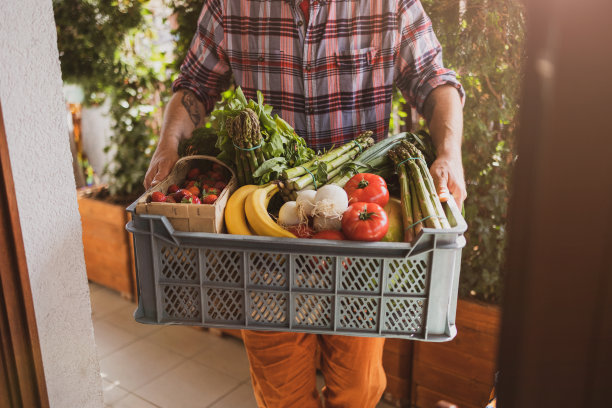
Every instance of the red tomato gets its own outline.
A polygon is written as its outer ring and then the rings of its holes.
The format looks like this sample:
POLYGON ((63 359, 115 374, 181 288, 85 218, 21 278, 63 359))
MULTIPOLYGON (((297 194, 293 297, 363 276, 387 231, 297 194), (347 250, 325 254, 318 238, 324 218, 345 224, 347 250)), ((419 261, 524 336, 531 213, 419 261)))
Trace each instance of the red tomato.
POLYGON ((349 200, 349 204, 357 202, 375 203, 383 207, 386 205, 389 200, 389 192, 385 180, 381 177, 377 175, 366 173, 359 173, 352 177, 346 184, 344 188, 347 193, 349 200))
POLYGON ((342 232, 337 230, 325 230, 317 233, 312 236, 312 239, 317 239, 338 240, 345 240, 346 238, 342 232))
POLYGON ((360 241, 380 241, 385 235, 389 227, 387 215, 382 207, 375 203, 370 203, 358 202, 350 205, 342 217, 342 230, 348 239, 360 241))

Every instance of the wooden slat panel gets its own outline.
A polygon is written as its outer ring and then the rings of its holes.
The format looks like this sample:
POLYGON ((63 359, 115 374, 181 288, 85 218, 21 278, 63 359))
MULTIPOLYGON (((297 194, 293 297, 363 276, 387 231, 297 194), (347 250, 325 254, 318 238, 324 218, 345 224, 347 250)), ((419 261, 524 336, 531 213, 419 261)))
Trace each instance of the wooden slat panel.
POLYGON ((457 399, 432 390, 427 388, 428 387, 417 386, 415 391, 416 395, 416 408, 435 408, 438 401, 444 401, 455 404, 460 408, 484 408, 485 404, 475 405, 471 403, 463 401, 457 399))
POLYGON ((385 340, 384 351, 391 351, 399 354, 412 355, 413 346, 415 342, 410 340, 401 339, 395 338, 389 338, 385 340))
POLYGON ((92 245, 98 245, 95 250, 99 250, 113 254, 117 254, 121 251, 121 255, 127 261, 127 252, 126 248, 127 244, 126 239, 126 231, 118 226, 120 224, 112 225, 93 219, 89 219, 83 218, 82 226, 83 230, 83 242, 92 245))
POLYGON ((1 372, 0 393, 4 395, 0 400, 3 407, 8 399, 12 405, 30 407, 48 407, 49 405, 33 302, 17 205, 14 193, 14 186, 1 105, 0 106, 0 216, 2 224, 0 231, 0 369, 1 372))
POLYGON ((459 351, 451 345, 441 344, 417 344, 415 352, 415 356, 425 365, 441 369, 460 377, 470 380, 487 384, 491 383, 496 371, 496 360, 490 356, 483 358, 476 357, 478 344, 474 344, 472 353, 468 354, 459 351))
POLYGON ((458 329, 464 328, 468 328, 493 336, 499 336, 501 317, 501 312, 499 307, 474 301, 459 300, 457 310, 456 322, 458 329))
POLYGON ((118 291, 128 297, 136 296, 135 273, 132 238, 125 229, 125 225, 129 219, 124 207, 93 199, 82 197, 79 200, 79 211, 81 215, 83 235, 84 254, 87 270, 88 279, 102 285, 118 291))
POLYGON ((386 350, 384 350, 383 355, 383 366, 387 375, 391 374, 398 377, 408 380, 410 380, 411 373, 412 359, 412 354, 406 354, 402 355, 397 353, 386 350))
POLYGON ((118 220, 126 220, 126 211, 124 207, 119 205, 108 203, 103 201, 85 197, 78 198, 79 211, 82 217, 90 217, 104 221, 110 224, 117 224, 118 220))
POLYGON ((498 350, 499 337, 490 335, 467 327, 458 327, 458 335, 452 341, 443 343, 418 343, 423 345, 428 344, 448 348, 460 353, 463 353, 477 357, 488 359, 492 361, 496 361, 498 350))
POLYGON ((432 367, 421 361, 415 360, 413 368, 413 378, 417 386, 424 386, 455 399, 464 401, 475 405, 484 406, 491 390, 493 385, 493 380, 488 384, 486 384, 461 377, 435 367, 432 367))
POLYGON ((387 373, 387 386, 384 392, 391 395, 391 399, 395 401, 399 400, 402 401, 409 401, 411 396, 411 384, 409 380, 395 376, 391 374, 387 373))

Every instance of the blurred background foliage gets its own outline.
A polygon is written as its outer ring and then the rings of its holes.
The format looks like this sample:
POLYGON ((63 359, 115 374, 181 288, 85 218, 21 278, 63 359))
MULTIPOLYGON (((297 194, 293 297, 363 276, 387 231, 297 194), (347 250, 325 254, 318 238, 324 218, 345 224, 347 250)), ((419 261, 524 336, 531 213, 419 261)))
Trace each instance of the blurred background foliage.
MULTIPOLYGON (((523 45, 525 30, 522 4, 515 0, 421 0, 443 48, 445 64, 456 71, 466 91, 463 152, 468 194, 465 210, 469 228, 467 235, 468 243, 463 253, 460 295, 496 303, 500 301, 506 239, 506 220, 510 181, 515 160, 514 146, 522 65, 524 56, 523 45)), ((161 121, 161 108, 169 96, 169 86, 187 52, 194 33, 203 0, 158 0, 168 13, 162 17, 166 26, 172 23, 173 51, 158 49, 154 17, 150 11, 152 0, 53 0, 64 81, 83 85, 89 102, 97 103, 103 94, 111 98, 111 112, 115 125, 110 149, 115 158, 108 168, 113 195, 124 196, 142 193, 142 181, 155 145, 161 121)), ((396 91, 390 129, 394 133, 410 124, 412 115, 400 93, 396 91)), ((422 120, 411 125, 414 130, 425 126, 422 120)))
POLYGON ((515 140, 522 66, 524 61, 525 22, 522 3, 515 0, 421 0, 432 21, 434 29, 442 45, 445 65, 455 70, 465 90, 463 162, 465 170, 468 197, 465 203, 465 213, 469 228, 466 247, 463 252, 460 289, 461 296, 499 303, 502 290, 501 286, 504 274, 504 259, 507 242, 506 220, 511 178, 515 160, 515 140))
POLYGON ((84 105, 100 104, 108 97, 110 101, 110 115, 113 123, 110 143, 105 149, 113 158, 106 166, 104 171, 107 176, 110 194, 119 202, 129 202, 144 192, 142 181, 158 139, 161 122, 162 107, 168 98, 174 56, 160 41, 160 28, 165 24, 163 3, 144 0, 53 0, 62 72, 64 82, 82 86, 85 96, 84 105))

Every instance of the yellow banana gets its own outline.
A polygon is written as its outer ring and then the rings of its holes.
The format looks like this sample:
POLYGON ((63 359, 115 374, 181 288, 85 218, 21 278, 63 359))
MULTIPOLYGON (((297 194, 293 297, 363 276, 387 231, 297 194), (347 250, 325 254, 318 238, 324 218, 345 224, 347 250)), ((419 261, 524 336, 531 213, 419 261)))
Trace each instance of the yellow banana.
POLYGON ((253 185, 245 185, 236 190, 229 198, 225 210, 225 221, 227 229, 230 234, 245 235, 255 235, 248 225, 245 213, 245 201, 248 195, 261 186, 253 185))
POLYGON ((280 237, 297 238, 295 235, 278 225, 269 215, 267 209, 270 200, 279 190, 278 185, 274 184, 270 184, 255 190, 247 196, 245 203, 245 211, 249 224, 257 235, 263 236, 280 237))

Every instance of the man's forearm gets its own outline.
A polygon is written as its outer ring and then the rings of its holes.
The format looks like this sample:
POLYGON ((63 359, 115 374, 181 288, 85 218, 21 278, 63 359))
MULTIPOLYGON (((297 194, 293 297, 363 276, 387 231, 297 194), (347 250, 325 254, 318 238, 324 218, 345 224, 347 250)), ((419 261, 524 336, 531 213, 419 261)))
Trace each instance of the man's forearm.
POLYGON ((461 152, 462 135, 463 125, 461 100, 458 91, 452 85, 444 85, 434 89, 429 95, 425 103, 424 115, 428 123, 431 136, 436 149, 437 158, 431 166, 430 171, 435 183, 437 191, 443 201, 447 199, 449 191, 453 196, 459 208, 467 196, 463 170, 461 152))
POLYGON ((172 96, 167 106, 164 117, 159 144, 168 147, 177 148, 180 140, 190 137, 194 129, 203 125, 206 112, 202 103, 195 95, 192 91, 181 89, 172 96))
POLYGON ((205 111, 204 106, 191 90, 180 90, 172 96, 166 108, 159 142, 148 169, 145 176, 144 185, 147 189, 151 186, 156 184, 166 178, 178 158, 178 146, 180 141, 185 138, 189 138, 195 128, 204 124, 205 111))
POLYGON ((432 139, 437 151, 438 157, 461 158, 461 148, 463 124, 462 107, 460 96, 456 88, 451 85, 444 85, 434 89, 429 95, 425 103, 424 110, 424 116, 427 121, 432 139))

